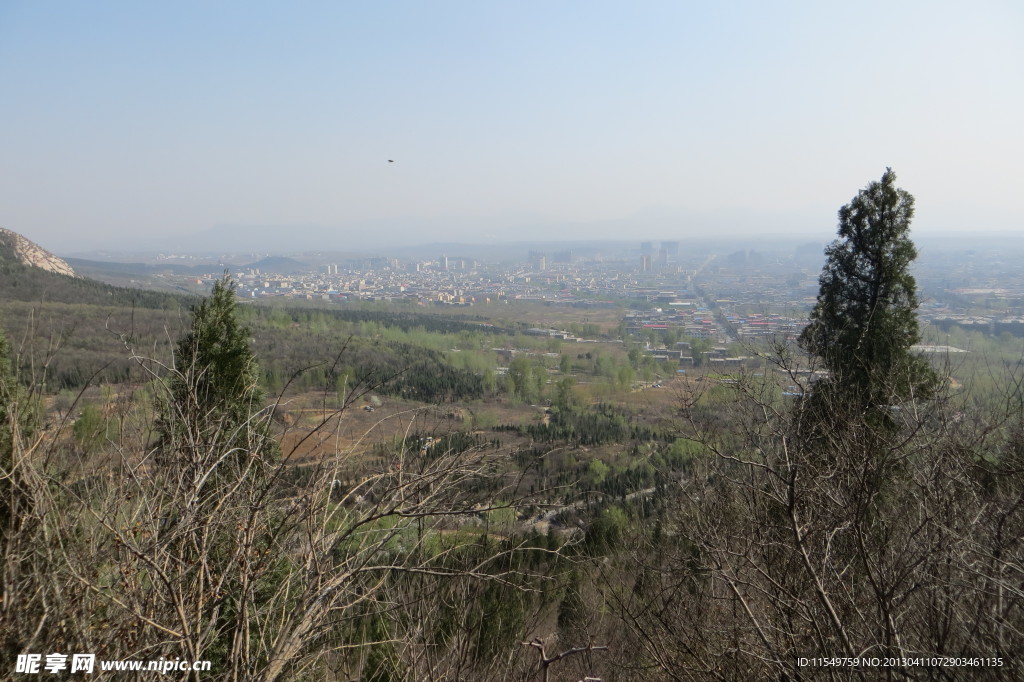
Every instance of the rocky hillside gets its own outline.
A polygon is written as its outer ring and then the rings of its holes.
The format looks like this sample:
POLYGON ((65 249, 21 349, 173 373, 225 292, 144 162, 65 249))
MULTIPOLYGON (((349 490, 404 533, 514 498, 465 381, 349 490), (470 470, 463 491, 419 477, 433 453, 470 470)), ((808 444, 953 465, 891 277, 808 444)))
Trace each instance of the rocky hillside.
POLYGON ((0 258, 10 258, 24 265, 33 266, 50 272, 75 277, 76 273, 68 263, 21 235, 10 230, 0 228, 0 258))
MULTIPOLYGON (((36 304, 53 303, 75 305, 126 306, 175 310, 190 306, 196 299, 175 294, 114 286, 80 275, 65 261, 15 232, 0 228, 0 323, 3 323, 5 304, 18 301, 36 304)), ((14 315, 21 315, 25 311, 19 311, 14 315)))

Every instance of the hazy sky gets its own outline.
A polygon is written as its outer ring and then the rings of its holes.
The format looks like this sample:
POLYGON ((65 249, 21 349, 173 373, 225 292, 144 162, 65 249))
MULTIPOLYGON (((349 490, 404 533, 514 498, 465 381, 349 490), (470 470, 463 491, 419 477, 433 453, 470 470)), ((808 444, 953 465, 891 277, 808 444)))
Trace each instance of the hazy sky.
POLYGON ((188 2, 0 0, 0 223, 57 252, 184 236, 223 226, 282 226, 298 234, 306 225, 332 229, 339 242, 324 247, 445 240, 496 241, 533 238, 680 238, 710 232, 797 232, 831 238, 838 208, 889 165, 917 199, 916 233, 962 230, 1024 231, 1024 2, 836 2, 538 1, 188 2))

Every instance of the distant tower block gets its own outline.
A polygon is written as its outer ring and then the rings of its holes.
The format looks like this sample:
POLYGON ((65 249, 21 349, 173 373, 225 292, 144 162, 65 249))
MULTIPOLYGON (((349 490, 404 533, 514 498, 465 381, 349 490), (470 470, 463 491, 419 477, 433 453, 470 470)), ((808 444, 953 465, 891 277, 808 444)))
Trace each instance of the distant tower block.
POLYGON ((653 246, 653 242, 648 241, 641 243, 641 254, 644 256, 653 256, 654 252, 653 246))
POLYGON ((443 271, 448 271, 449 267, 448 257, 446 255, 442 255, 440 262, 443 271))
POLYGON ((664 255, 664 263, 668 265, 673 265, 678 262, 679 246, 679 241, 663 241, 661 244, 661 251, 664 255))
POLYGON ((537 251, 530 251, 528 254, 528 260, 533 270, 542 271, 546 270, 547 258, 545 253, 537 251))

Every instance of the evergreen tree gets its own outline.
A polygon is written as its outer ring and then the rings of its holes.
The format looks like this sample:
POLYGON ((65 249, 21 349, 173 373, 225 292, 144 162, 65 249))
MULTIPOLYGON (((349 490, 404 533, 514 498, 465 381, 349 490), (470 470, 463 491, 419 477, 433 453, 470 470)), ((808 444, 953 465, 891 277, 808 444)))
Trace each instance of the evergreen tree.
POLYGON ((236 313, 235 284, 226 276, 215 283, 211 296, 193 308, 191 329, 177 341, 175 356, 175 370, 169 386, 170 399, 159 425, 164 444, 173 443, 175 449, 237 448, 253 454, 272 450, 263 421, 256 418, 265 397, 259 385, 260 372, 255 355, 249 346, 250 329, 239 322, 236 313))
POLYGON ((0 329, 0 540, 4 540, 15 531, 20 518, 31 503, 30 499, 21 488, 21 476, 16 465, 22 444, 27 442, 33 434, 38 422, 37 404, 24 388, 19 384, 6 334, 0 329))
POLYGON ((918 305, 915 280, 910 273, 910 265, 918 253, 908 234, 914 209, 914 196, 895 185, 896 175, 888 168, 879 182, 872 182, 849 203, 839 210, 838 238, 826 250, 827 260, 819 279, 820 291, 808 325, 799 338, 801 349, 820 358, 831 376, 815 388, 815 392, 850 401, 860 410, 886 406, 912 399, 926 399, 933 394, 937 383, 936 375, 924 359, 910 349, 920 338, 916 312, 918 305))
POLYGON ((17 386, 11 364, 8 342, 5 335, 0 330, 0 538, 6 537, 11 521, 12 480, 14 459, 15 433, 17 426, 17 386))
POLYGON ((5 470, 8 470, 12 445, 12 432, 11 413, 16 407, 16 392, 17 386, 12 368, 8 342, 4 333, 0 329, 0 454, 5 470))

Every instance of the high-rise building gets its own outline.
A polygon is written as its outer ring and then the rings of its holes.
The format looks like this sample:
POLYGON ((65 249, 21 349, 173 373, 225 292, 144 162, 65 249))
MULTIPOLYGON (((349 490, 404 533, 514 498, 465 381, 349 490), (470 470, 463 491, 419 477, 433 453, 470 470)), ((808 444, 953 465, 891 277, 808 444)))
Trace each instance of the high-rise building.
POLYGON ((674 265, 678 262, 679 246, 679 241, 663 241, 661 244, 661 248, 662 260, 664 265, 674 265))
POLYGON ((642 272, 649 272, 653 270, 655 260, 654 255, 654 249, 653 242, 647 241, 641 243, 641 251, 640 266, 642 272))

